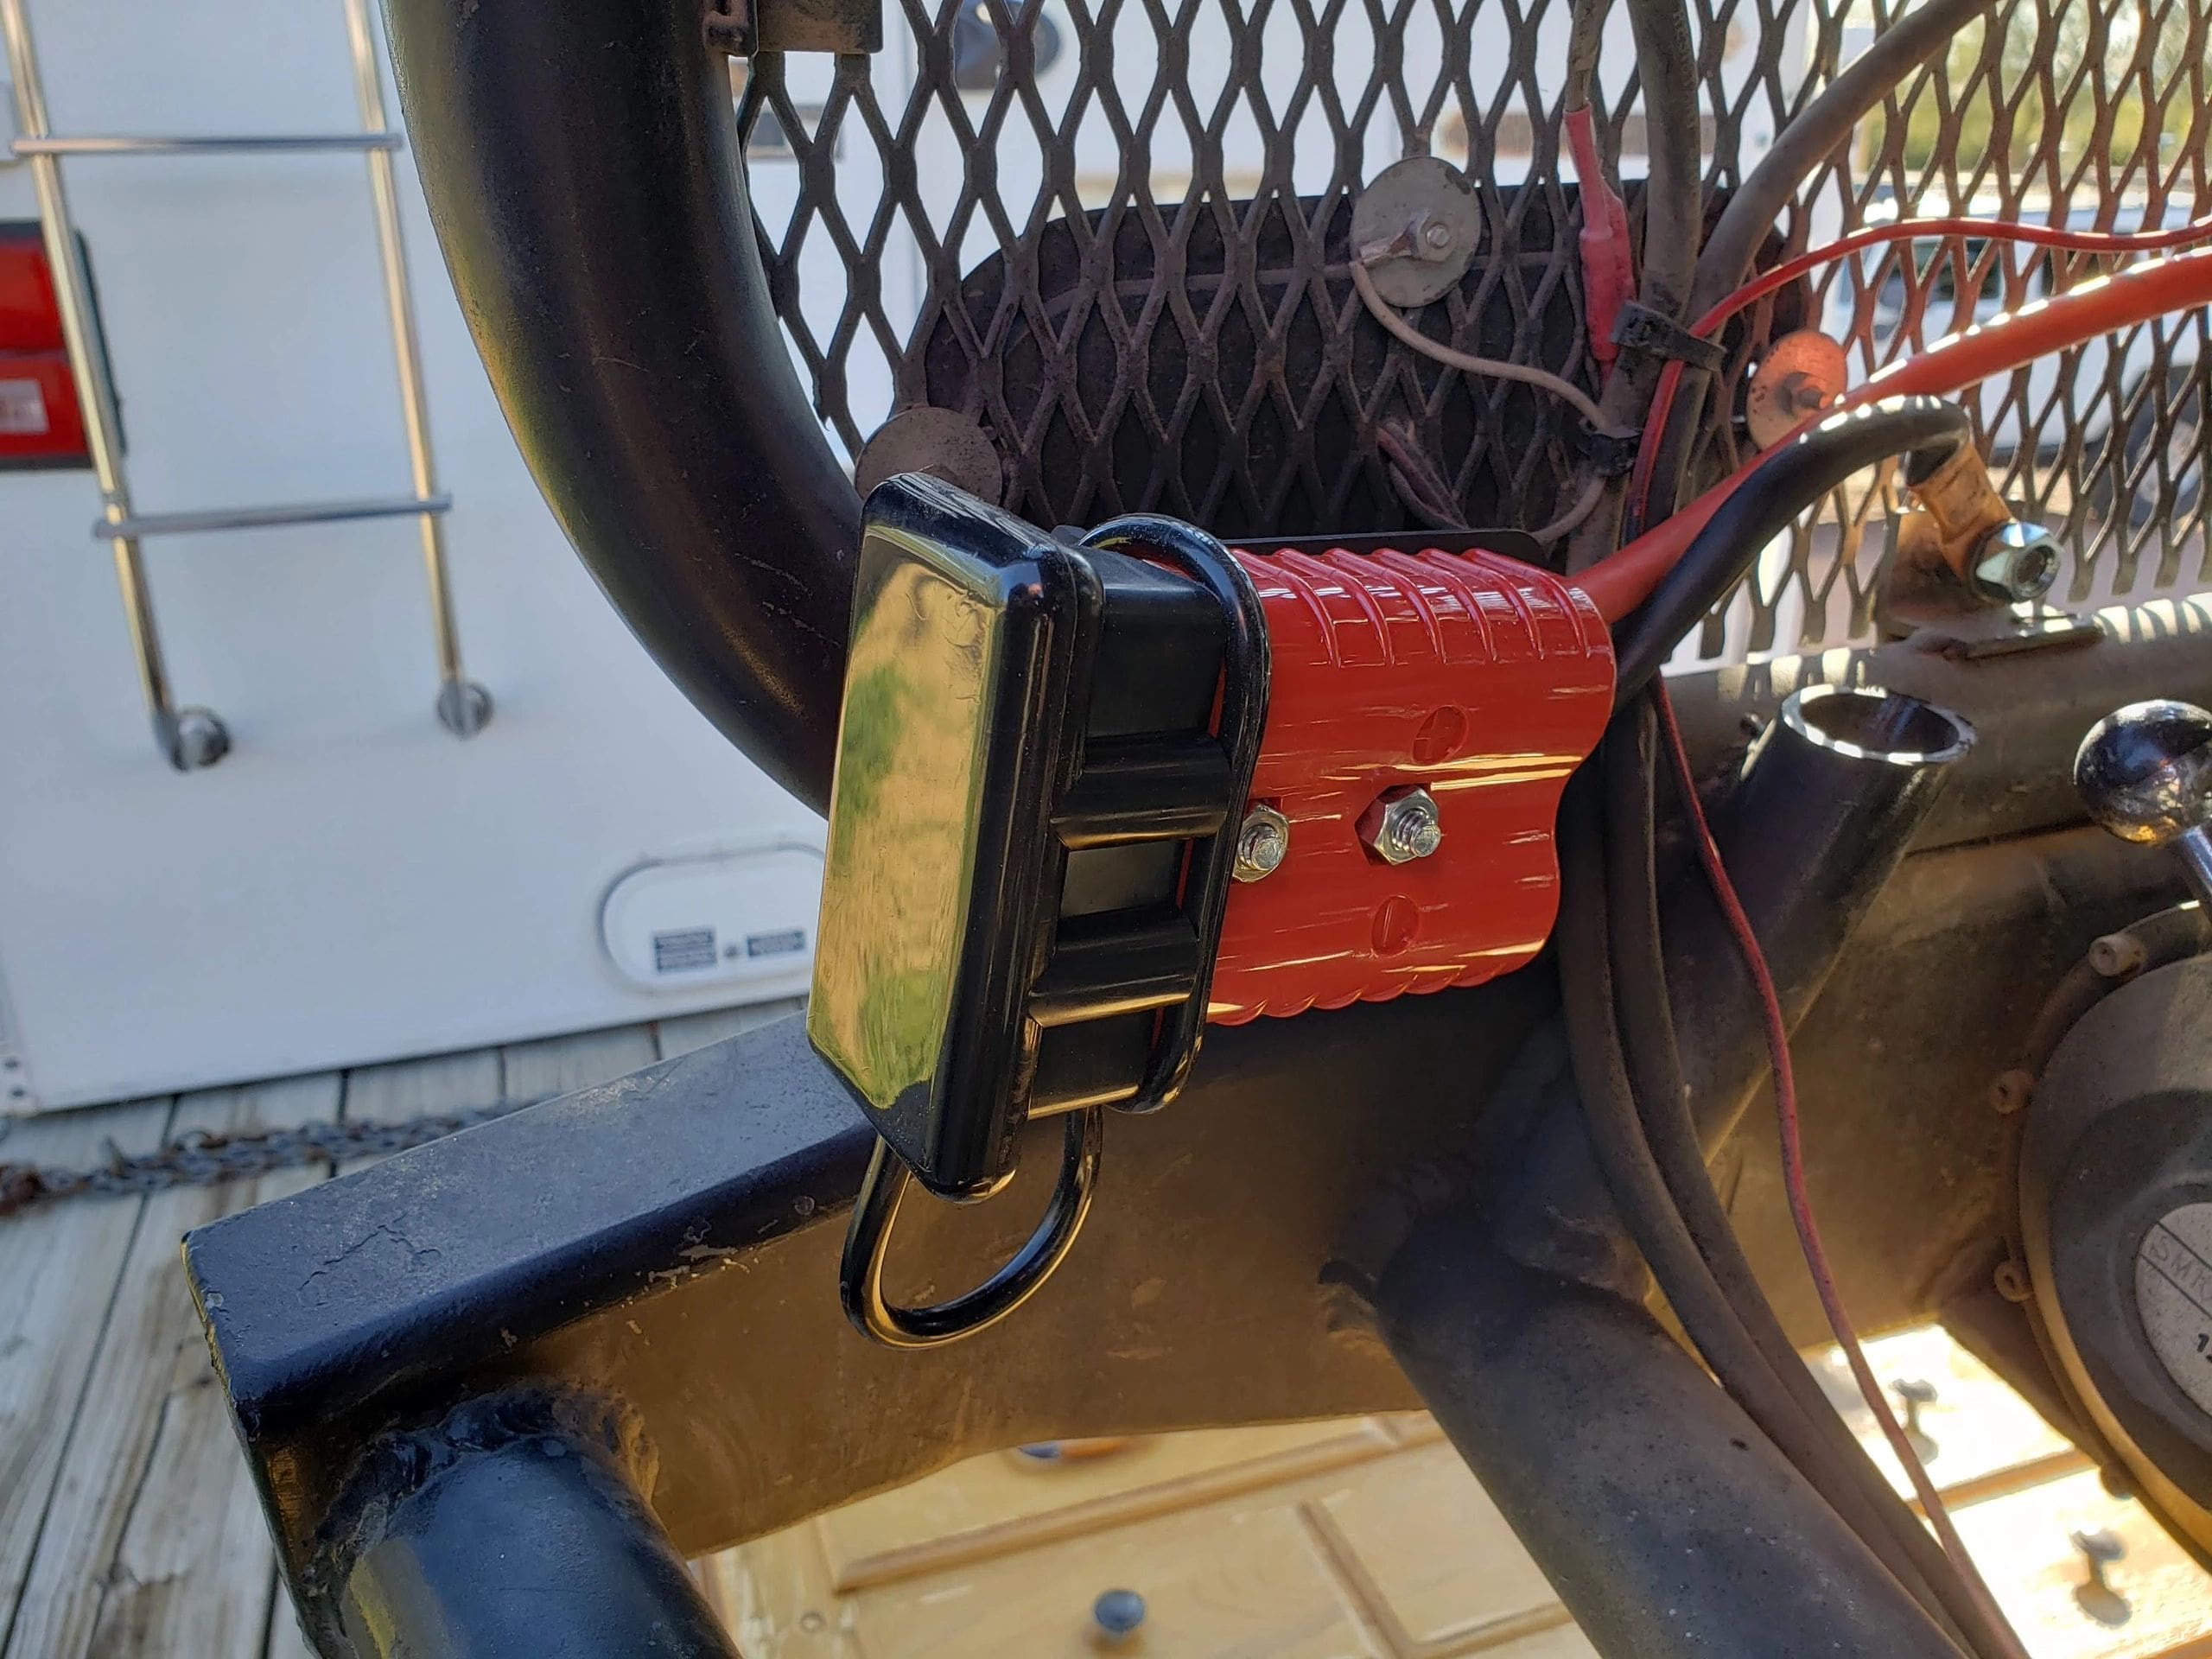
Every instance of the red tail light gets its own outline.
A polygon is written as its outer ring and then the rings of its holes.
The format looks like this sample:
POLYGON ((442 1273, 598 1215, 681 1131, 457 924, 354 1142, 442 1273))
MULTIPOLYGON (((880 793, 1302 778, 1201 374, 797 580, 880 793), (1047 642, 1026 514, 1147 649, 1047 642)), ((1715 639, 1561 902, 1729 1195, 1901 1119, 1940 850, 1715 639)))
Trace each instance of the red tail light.
POLYGON ((36 225, 0 226, 0 465, 69 465, 88 460, 83 421, 68 362, 51 272, 36 225))

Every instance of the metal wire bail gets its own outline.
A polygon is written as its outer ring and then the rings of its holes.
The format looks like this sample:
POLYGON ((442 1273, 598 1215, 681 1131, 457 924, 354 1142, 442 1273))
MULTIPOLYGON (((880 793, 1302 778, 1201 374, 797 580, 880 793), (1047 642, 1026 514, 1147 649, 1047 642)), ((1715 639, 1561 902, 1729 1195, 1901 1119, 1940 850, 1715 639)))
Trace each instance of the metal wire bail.
POLYGON ((918 1349, 939 1345, 979 1332, 1009 1315, 1040 1287, 1067 1255, 1091 1205, 1103 1135, 1103 1110, 1095 1106, 1068 1115, 1058 1179, 1042 1218, 1024 1245, 981 1286, 942 1302, 913 1308, 893 1304, 884 1294, 882 1280, 893 1223, 912 1174, 906 1163, 880 1138, 875 1146, 852 1214, 840 1266, 840 1295, 847 1317, 863 1335, 893 1348, 918 1349))

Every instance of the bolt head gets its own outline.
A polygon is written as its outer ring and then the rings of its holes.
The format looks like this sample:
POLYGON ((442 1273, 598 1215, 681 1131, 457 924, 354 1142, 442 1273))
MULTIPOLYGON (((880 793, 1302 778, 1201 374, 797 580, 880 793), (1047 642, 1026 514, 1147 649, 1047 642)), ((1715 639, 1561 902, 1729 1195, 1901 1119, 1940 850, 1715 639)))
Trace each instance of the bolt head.
POLYGON ((2056 538, 2042 525, 2012 519, 1989 532, 1977 550, 1971 571, 1971 582, 1977 591, 1999 604, 2037 601, 2050 590, 2058 572, 2061 554, 2056 538))
POLYGON ((1116 1588, 1105 1591, 1095 1599, 1092 1611, 1095 1624, 1102 1635, 1115 1642, 1131 1635, 1144 1621, 1147 1610, 1144 1597, 1135 1590, 1116 1588))
POLYGON ((1287 856, 1290 840, 1290 824, 1287 817, 1274 808, 1262 804, 1249 808, 1238 830, 1232 874, 1237 881, 1249 882, 1261 880, 1280 868, 1287 856))
POLYGON ((1440 847, 1442 834, 1438 804, 1426 789, 1416 787, 1389 791, 1372 803, 1358 821, 1357 832, 1363 843, 1385 862, 1399 866, 1433 855, 1440 847))
POLYGON ((2125 840, 2148 845, 2165 844, 2212 821, 2212 714, 2192 704, 2169 700, 2154 700, 2126 706, 2106 717, 2087 734, 2074 760, 2075 785, 2089 814, 2107 830, 2125 840))
POLYGON ((2115 1563, 2126 1557, 2126 1548, 2124 1540, 2108 1529, 2098 1529, 2092 1531, 2077 1531, 2071 1535, 2071 1540, 2077 1550, 2092 1563, 2101 1566, 2115 1563))
POLYGON ((1440 252, 1449 249, 1454 240, 1452 226, 1439 219, 1432 219, 1421 230, 1420 239, 1429 251, 1440 252))

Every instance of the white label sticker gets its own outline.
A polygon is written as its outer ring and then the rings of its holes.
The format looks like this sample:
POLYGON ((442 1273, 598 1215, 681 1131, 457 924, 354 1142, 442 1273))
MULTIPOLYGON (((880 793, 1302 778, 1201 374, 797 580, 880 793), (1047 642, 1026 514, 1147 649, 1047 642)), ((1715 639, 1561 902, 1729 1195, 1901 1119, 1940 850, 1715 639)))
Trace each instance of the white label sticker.
POLYGON ((50 423, 40 382, 29 379, 0 379, 0 435, 44 435, 51 430, 50 423))
POLYGON ((2197 1203, 2175 1209, 2152 1226, 2139 1248, 2136 1264, 2136 1292, 2140 1316, 2152 1347, 2172 1377, 2199 1408, 2212 1414, 2212 1203, 2197 1203))

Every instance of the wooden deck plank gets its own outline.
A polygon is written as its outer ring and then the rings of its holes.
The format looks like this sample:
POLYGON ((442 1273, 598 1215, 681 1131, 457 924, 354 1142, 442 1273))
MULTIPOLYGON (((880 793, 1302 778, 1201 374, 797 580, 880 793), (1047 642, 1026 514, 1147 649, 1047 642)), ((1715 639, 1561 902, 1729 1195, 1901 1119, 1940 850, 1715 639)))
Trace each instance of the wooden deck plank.
MULTIPOLYGON (((862 1659, 935 1659, 938 1656, 1021 1655, 1026 1659, 1087 1659, 1103 1649, 1091 1614, 1096 1596, 1110 1588, 1135 1588, 1147 1603, 1141 1651, 1166 1659, 1395 1659, 1366 1627, 1324 1567, 1300 1509, 1308 1488, 1295 1485, 1256 1492, 1147 1522, 968 1564, 942 1574, 891 1583, 842 1600, 830 1622, 842 1624, 862 1659)), ((765 1659, 784 1650, 772 1644, 760 1650, 765 1659)))
POLYGON ((429 1114, 442 1114, 490 1107, 505 1099, 501 1056, 498 1050, 484 1049, 356 1068, 344 1074, 342 1115, 347 1122, 362 1121, 394 1123, 429 1114))
MULTIPOLYGON (((0 1223, 0 1643, 3 1644, 46 1519, 60 1468, 63 1449, 78 1413, 145 1200, 130 1197, 77 1199, 33 1210, 0 1223)), ((99 1162, 109 1142, 130 1154, 150 1151, 160 1143, 175 1103, 163 1099, 15 1122, 0 1143, 0 1159, 81 1168, 99 1162)))
MULTIPOLYGON (((185 1230, 245 1205, 313 1183, 321 1172, 306 1168, 216 1187, 176 1189, 149 1198, 123 1267, 113 1313, 100 1342, 78 1423, 61 1453, 60 1476, 5 1650, 9 1659, 258 1659, 268 1626, 274 1575, 268 1541, 245 1464, 238 1455, 183 1277, 176 1244, 185 1230)), ((339 1077, 330 1074, 187 1096, 178 1103, 173 1128, 239 1132, 331 1117, 339 1104, 339 1077)))
POLYGON ((734 1008, 709 1010, 659 1020, 654 1026, 660 1059, 667 1060, 775 1021, 804 1007, 804 998, 791 998, 734 1008))
POLYGON ((2095 1472, 2087 1471, 1962 1510, 1956 1518, 1960 1533, 2031 1653, 2039 1659, 2150 1659, 2193 1646, 2212 1633, 2212 1580, 2139 1504, 2107 1493, 2095 1472), (2072 1543, 2072 1534, 2108 1529, 2123 1541, 2126 1554, 2108 1569, 2106 1580, 2120 1601, 2103 1609, 2108 1618, 2097 1618, 2075 1593, 2088 1580, 2087 1564, 2072 1543))
POLYGON ((1068 1462, 1040 1463, 1014 1451, 973 1459, 908 1487, 846 1505, 813 1522, 838 1592, 949 1569, 969 1561, 1112 1528, 1386 1454, 1396 1445, 1371 1419, 1353 1420, 1146 1437, 1114 1451, 1068 1462))
POLYGON ((1329 1565, 1382 1632, 1391 1653, 1418 1659, 1487 1649, 1572 1623, 1545 1578, 1452 1446, 1439 1442, 1408 1449, 1344 1480, 1339 1489, 1306 1506, 1309 1523, 1329 1565))
POLYGON ((505 1097, 517 1101, 534 1101, 594 1086, 656 1062, 660 1055, 651 1027, 639 1025, 509 1045, 501 1050, 505 1097))

